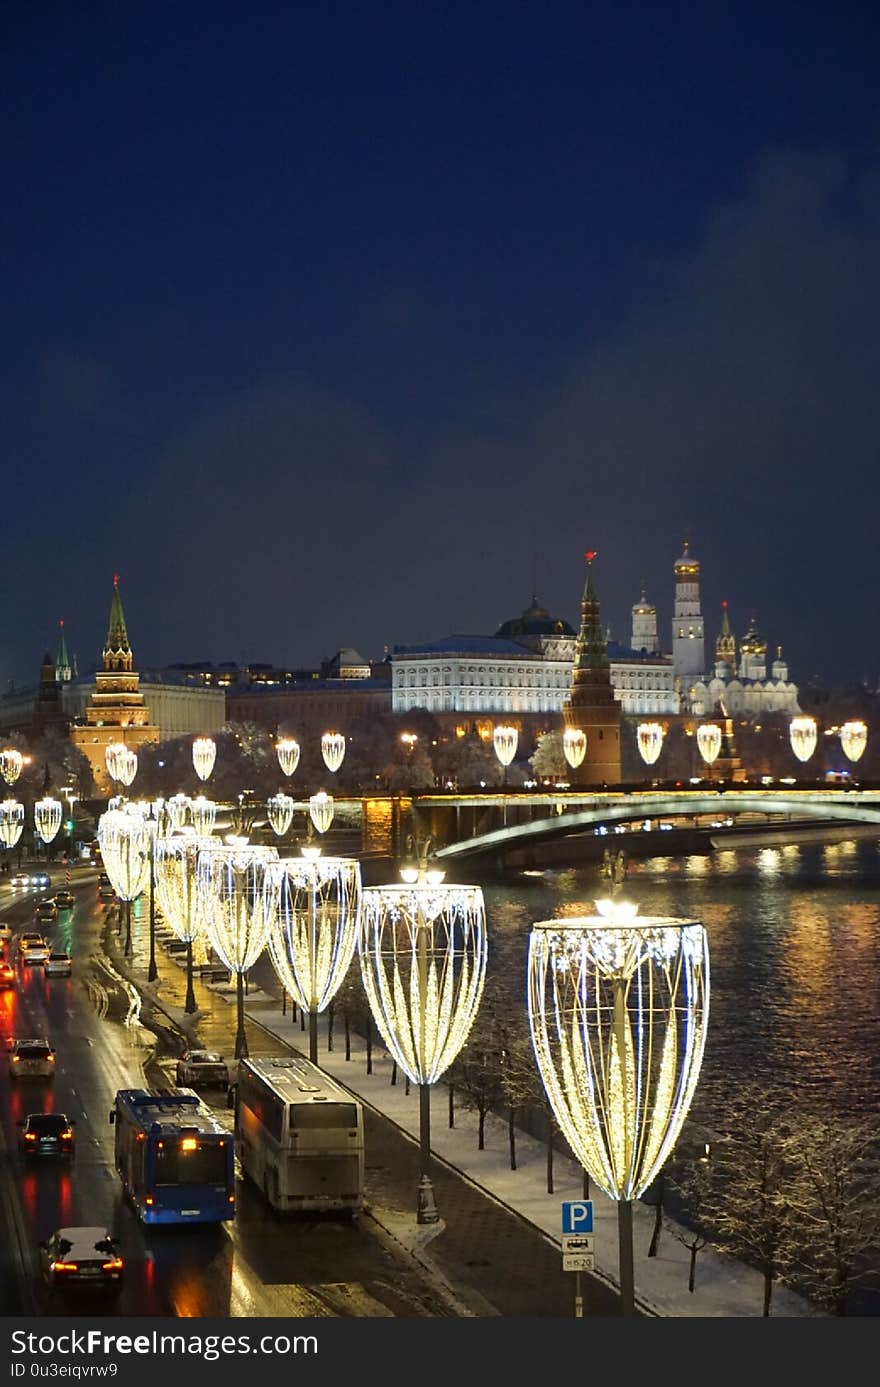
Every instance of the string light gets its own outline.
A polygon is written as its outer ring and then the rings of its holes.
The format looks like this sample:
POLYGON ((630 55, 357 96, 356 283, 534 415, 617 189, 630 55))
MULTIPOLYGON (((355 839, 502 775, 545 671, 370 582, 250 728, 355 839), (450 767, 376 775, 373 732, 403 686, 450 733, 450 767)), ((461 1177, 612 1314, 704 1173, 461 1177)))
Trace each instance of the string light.
POLYGON ((498 725, 493 728, 493 741, 495 753, 502 766, 506 767, 510 765, 514 758, 518 744, 518 731, 516 727, 505 725, 498 725))
POLYGON ((859 720, 845 722, 839 733, 842 749, 849 760, 856 763, 864 752, 867 743, 868 729, 865 723, 859 720))
POLYGON ((61 802, 50 797, 44 797, 34 804, 34 818, 36 830, 44 843, 48 845, 56 836, 61 826, 63 810, 61 802))
POLYGON ((334 802, 332 797, 325 792, 321 791, 309 797, 309 814, 316 831, 323 834, 329 829, 334 817, 334 802))
POLYGON ((583 762, 587 748, 587 740, 585 732, 581 728, 566 727, 563 734, 563 751, 567 762, 572 769, 579 767, 583 762))
POLYGON ((256 962, 267 942, 269 922, 264 896, 264 883, 267 865, 278 860, 277 848, 241 844, 225 845, 218 843, 209 850, 200 849, 197 862, 197 877, 200 900, 199 908, 203 913, 212 946, 230 971, 243 974, 256 962))
POLYGON ((638 748, 644 762, 649 765, 655 764, 661 752, 665 733, 663 727, 655 722, 639 723, 637 730, 637 738, 638 748))
POLYGON ((346 974, 357 944, 361 905, 361 877, 359 861, 353 859, 320 857, 282 860, 270 867, 266 876, 267 906, 270 919, 268 950, 280 982, 301 1008, 310 1014, 322 1012, 335 995, 346 974))
POLYGON ((190 836, 157 837, 155 845, 156 894, 161 911, 176 936, 184 943, 190 943, 207 933, 206 921, 200 911, 201 896, 198 889, 197 868, 199 853, 205 846, 197 837, 190 836))
POLYGON ((209 837, 213 831, 216 819, 217 807, 216 803, 208 799, 202 794, 189 801, 189 810, 193 827, 198 837, 209 837))
POLYGON ((325 732, 321 739, 321 747, 323 759, 328 770, 335 773, 341 765, 345 755, 346 747, 345 736, 339 733, 325 732))
POLYGON ((610 904, 609 915, 539 922, 531 930, 528 961, 528 1004, 532 1041, 539 1070, 552 1110, 579 1163, 612 1199, 632 1202, 644 1192, 671 1153, 693 1099, 703 1055, 709 1009, 709 960, 706 933, 700 922, 658 918, 635 919, 633 909, 610 904))
POLYGON ((810 759, 816 749, 817 741, 817 725, 815 719, 809 716, 792 717, 789 730, 789 735, 791 747, 796 757, 804 763, 810 759))
POLYGON ((700 754, 704 761, 710 765, 716 760, 720 752, 722 743, 722 736, 721 729, 715 724, 699 724, 697 731, 697 743, 700 754))
POLYGON ((5 847, 10 849, 16 846, 21 836, 24 822, 24 805, 10 797, 0 803, 0 842, 5 847))
POLYGON ((358 946, 363 981, 373 1018, 393 1058, 415 1084, 432 1084, 438 1080, 458 1054, 472 1026, 482 994, 488 953, 483 895, 480 887, 423 883, 364 888, 358 946))
POLYGON ((267 815, 271 826, 275 834, 280 837, 284 835, 290 827, 293 818, 295 803, 292 797, 282 792, 280 792, 267 800, 267 815))
POLYGON ((216 745, 213 739, 206 737, 198 737, 193 740, 192 751, 193 766, 200 780, 205 781, 210 777, 214 767, 216 756, 216 745))
POLYGON ((0 772, 8 785, 14 784, 20 775, 24 761, 23 753, 13 748, 0 749, 0 772))
POLYGON ((178 832, 184 827, 191 804, 190 798, 181 791, 169 798, 167 802, 167 808, 172 831, 178 832))
POLYGON ((298 765, 300 757, 300 747, 297 741, 291 738, 285 738, 278 741, 276 751, 280 767, 285 776, 290 777, 295 771, 298 765))
POLYGON ((130 902, 142 894, 149 882, 150 866, 150 828, 141 814, 131 809, 107 810, 99 819, 97 836, 103 862, 116 896, 123 901, 130 902))

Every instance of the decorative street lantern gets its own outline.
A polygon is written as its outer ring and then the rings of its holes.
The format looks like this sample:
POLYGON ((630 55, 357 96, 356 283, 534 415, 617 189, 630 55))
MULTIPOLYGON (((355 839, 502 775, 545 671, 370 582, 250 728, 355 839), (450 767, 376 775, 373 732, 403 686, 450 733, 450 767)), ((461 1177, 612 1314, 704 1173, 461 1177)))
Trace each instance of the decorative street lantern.
POLYGON ((309 1051, 311 1062, 318 1063, 317 1017, 333 999, 348 970, 357 942, 361 903, 361 874, 358 860, 307 855, 274 863, 266 875, 266 889, 272 898, 268 903, 270 922, 268 948, 277 974, 284 988, 309 1017, 309 1051))
POLYGON ((634 1314, 632 1204, 651 1183, 672 1151, 692 1101, 703 1056, 709 1007, 709 960, 706 933, 700 922, 665 918, 636 918, 636 905, 597 901, 598 916, 536 922, 530 934, 528 965, 528 1006, 534 1053, 551 1108, 579 1163, 618 1205, 622 1313, 634 1314))
POLYGON ((323 791, 320 791, 310 797, 309 802, 309 812, 312 823, 317 832, 323 834, 329 829, 334 817, 334 802, 332 797, 323 791))
POLYGON ((269 918, 266 900, 265 879, 269 864, 279 859, 275 847, 259 847, 237 842, 229 845, 218 845, 199 853, 197 866, 198 888, 200 895, 199 909, 206 922, 210 943, 227 968, 236 975, 237 993, 237 1029, 235 1045, 235 1059, 247 1057, 248 1051, 244 1020, 244 975, 254 964, 268 942, 269 918))
POLYGON ((36 830, 44 843, 48 845, 56 836, 61 826, 63 810, 61 802, 49 797, 44 797, 34 804, 34 818, 36 830))
POLYGON ((442 884, 442 872, 429 871, 426 843, 420 848, 416 882, 364 888, 358 946, 363 981, 372 1016, 394 1060, 420 1089, 420 1173, 417 1222, 434 1223, 438 1218, 430 1172, 430 1088, 456 1058, 470 1031, 481 998, 487 962, 487 941, 483 895, 480 886, 442 884))
POLYGON ((790 744, 795 755, 803 764, 810 759, 816 749, 817 741, 817 725, 815 719, 809 716, 792 717, 789 730, 790 744))
POLYGON ((124 744, 120 742, 110 742, 105 747, 105 764, 109 775, 115 782, 118 778, 117 769, 119 751, 124 748, 124 744))
POLYGON ((187 947, 187 985, 184 1011, 192 1015, 197 1009, 193 986, 193 945, 207 934, 206 924, 200 912, 200 899, 197 877, 198 854, 206 844, 193 836, 159 837, 155 840, 156 893, 162 913, 177 936, 187 947))
POLYGON ((184 827, 191 804, 190 798, 181 791, 169 798, 166 804, 172 831, 177 833, 184 827))
POLYGON ((346 741, 344 735, 337 733, 325 732, 321 739, 321 747, 323 759, 329 771, 335 773, 341 765, 345 755, 346 747, 346 741))
POLYGON ((587 748, 587 738, 585 733, 581 728, 566 727, 563 734, 563 751, 567 762, 572 769, 578 768, 583 762, 587 748))
POLYGON ((208 737, 198 737, 193 740, 192 751, 193 766, 200 780, 205 781, 210 777, 214 767, 216 756, 216 745, 213 739, 208 737))
POLYGON ((842 749, 849 760, 856 763, 863 754, 867 743, 868 729, 863 720, 847 721, 841 728, 839 733, 842 749))
POLYGON ((291 738, 285 738, 278 741, 276 745, 276 751, 280 767, 284 775, 288 777, 292 776, 296 770, 300 757, 300 747, 297 741, 291 738))
POLYGON ((200 795, 189 801, 189 808, 192 824, 198 836, 204 838, 210 837, 215 825, 217 809, 216 803, 200 795))
POLYGON ((21 772, 24 761, 22 753, 13 748, 0 749, 0 772, 8 785, 14 784, 21 772))
POLYGON ((295 803, 292 797, 282 792, 280 792, 267 800, 267 813, 269 821, 274 833, 280 837, 287 833, 293 818, 295 803))
POLYGON ((505 768, 510 765, 514 758, 518 744, 518 730, 515 726, 498 725, 493 728, 493 741, 495 753, 500 764, 505 768))
POLYGON ((132 953, 131 928, 131 904, 146 888, 150 877, 151 831, 142 814, 131 808, 106 811, 99 819, 97 836, 103 862, 115 894, 126 905, 126 932, 124 950, 127 957, 132 953))
POLYGON ((701 756, 708 766, 713 764, 720 753, 722 742, 722 736, 721 729, 715 724, 708 723, 699 725, 696 733, 698 748, 701 756))
POLYGON ((24 806, 13 798, 9 797, 0 803, 0 842, 5 847, 10 849, 16 846, 21 836, 24 822, 24 806))
POLYGON ((105 763, 109 774, 113 780, 119 782, 127 787, 131 785, 137 772, 138 761, 137 754, 122 742, 108 743, 105 749, 105 763))
POLYGON ((656 763, 661 751, 665 734, 663 726, 655 722, 648 722, 637 725, 637 738, 638 748, 644 762, 648 765, 652 765, 656 763))

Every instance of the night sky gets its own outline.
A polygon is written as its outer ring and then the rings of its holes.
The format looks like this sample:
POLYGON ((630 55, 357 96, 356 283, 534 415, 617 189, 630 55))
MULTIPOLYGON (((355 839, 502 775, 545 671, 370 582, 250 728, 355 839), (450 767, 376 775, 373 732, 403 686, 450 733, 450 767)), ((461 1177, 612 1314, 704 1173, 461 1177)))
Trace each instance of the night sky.
POLYGON ((138 667, 201 659, 313 664, 348 645, 377 660, 388 645, 494 630, 537 596, 576 626, 588 547, 604 619, 622 641, 644 577, 669 649, 674 564, 686 533, 702 565, 708 653, 725 597, 738 636, 754 611, 771 648, 781 641, 796 681, 880 676, 877 636, 880 259, 880 7, 864 3, 541 4, 136 3, 6 2, 0 10, 2 136, 4 613, 0 681, 33 682, 61 617, 83 673, 99 658, 116 570, 138 667))

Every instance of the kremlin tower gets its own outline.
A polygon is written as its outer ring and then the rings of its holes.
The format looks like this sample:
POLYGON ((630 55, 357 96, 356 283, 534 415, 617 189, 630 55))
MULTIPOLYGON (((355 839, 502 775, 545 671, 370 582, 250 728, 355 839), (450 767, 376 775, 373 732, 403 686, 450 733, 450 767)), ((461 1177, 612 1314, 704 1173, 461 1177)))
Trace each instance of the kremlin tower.
POLYGON ((716 640, 715 669, 715 678, 724 680, 732 678, 736 668, 736 646, 735 639, 730 626, 728 612, 728 604, 726 600, 722 602, 722 616, 719 634, 716 640))
POLYGON ((677 683, 682 694, 687 694, 691 685, 703 677, 705 670, 704 627, 700 604, 700 562, 689 554, 689 545, 685 540, 682 556, 673 564, 676 583, 672 636, 673 666, 677 683))
POLYGON ((565 727, 579 728, 586 734, 587 748, 583 764, 569 773, 572 784, 580 788, 619 784, 621 779, 621 749, 620 744, 621 708, 614 695, 605 638, 601 624, 599 602, 592 585, 592 563, 596 551, 587 551, 588 572, 582 600, 582 617, 575 648, 571 690, 562 707, 565 727))
POLYGON ((70 739, 88 758, 99 793, 114 793, 114 784, 107 772, 105 754, 107 744, 114 742, 122 742, 136 751, 144 744, 159 742, 159 728, 150 724, 150 714, 139 688, 139 675, 133 671, 133 659, 118 587, 118 575, 114 575, 114 582, 107 636, 103 651, 103 669, 96 672, 96 687, 86 710, 86 725, 71 728, 70 739))
POLYGON ((632 607, 632 621, 631 650, 645 654, 656 655, 660 653, 657 629, 657 609, 647 598, 644 578, 641 585, 641 593, 639 601, 632 607))

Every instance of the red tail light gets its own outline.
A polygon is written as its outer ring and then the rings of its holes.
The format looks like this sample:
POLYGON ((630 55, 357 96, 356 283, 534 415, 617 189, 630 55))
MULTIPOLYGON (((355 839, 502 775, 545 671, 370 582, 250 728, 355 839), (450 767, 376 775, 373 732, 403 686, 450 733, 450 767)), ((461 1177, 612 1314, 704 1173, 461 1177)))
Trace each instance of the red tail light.
POLYGON ((37 1137, 35 1133, 27 1132, 25 1135, 25 1141, 36 1141, 37 1137))
POLYGON ((117 1257, 103 1264, 103 1271, 106 1272, 121 1271, 123 1268, 123 1260, 117 1257))
POLYGON ((61 1132, 60 1137, 62 1141, 68 1141, 72 1139, 73 1135, 72 1130, 68 1129, 61 1132))
POLYGON ((52 1263, 52 1270, 56 1272, 75 1272, 79 1270, 78 1264, 74 1262, 62 1262, 56 1261, 52 1263))
POLYGON ((151 1207, 154 1203, 154 1198, 150 1195, 146 1196, 144 1201, 146 1206, 151 1207))

